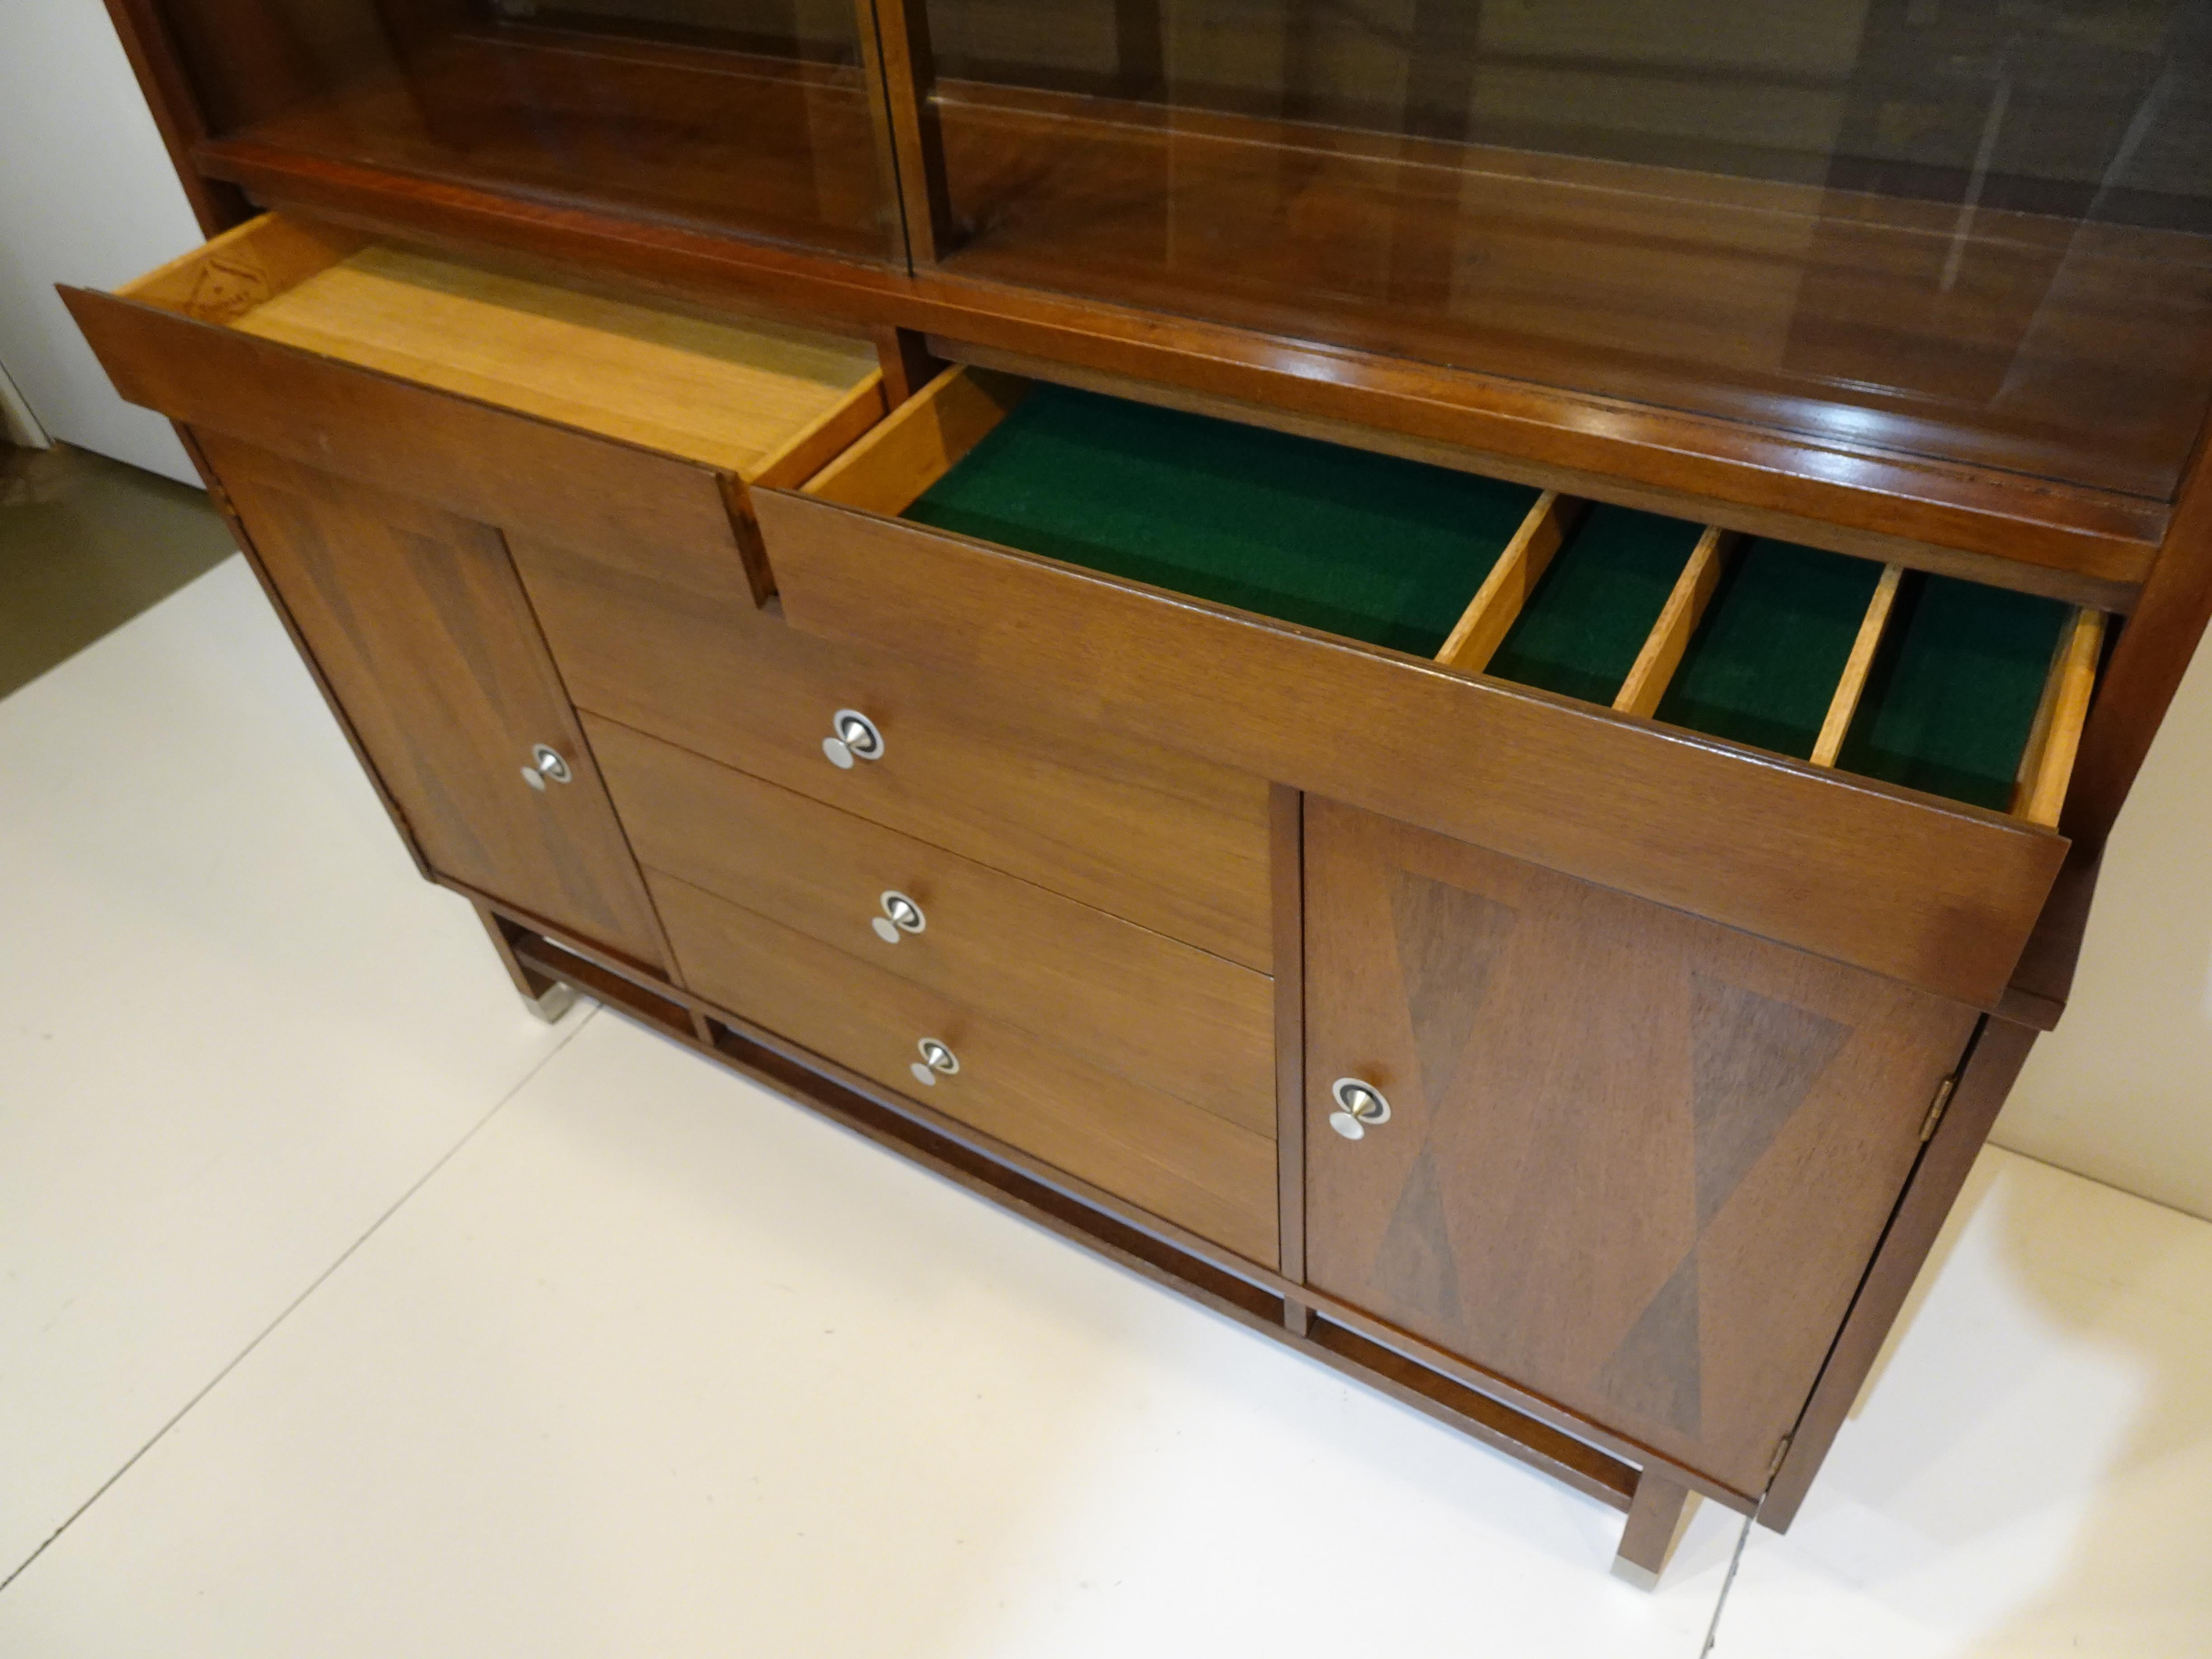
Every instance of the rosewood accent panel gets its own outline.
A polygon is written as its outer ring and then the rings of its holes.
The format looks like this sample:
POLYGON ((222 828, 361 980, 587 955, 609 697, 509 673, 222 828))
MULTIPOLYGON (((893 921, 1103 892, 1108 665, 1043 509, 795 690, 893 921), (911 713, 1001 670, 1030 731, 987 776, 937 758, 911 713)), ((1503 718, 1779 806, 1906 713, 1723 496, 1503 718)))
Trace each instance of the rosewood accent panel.
POLYGON ((1966 1006, 1516 860, 1309 796, 1306 819, 1308 1024, 1306 1244, 1309 1282, 1747 1495, 1759 1492, 1799 1413, 1920 1149, 1920 1127, 1975 1024, 1966 1006), (1332 1084, 1348 1076, 1371 1083, 1390 1103, 1390 1119, 1352 1141, 1330 1130, 1332 1084))

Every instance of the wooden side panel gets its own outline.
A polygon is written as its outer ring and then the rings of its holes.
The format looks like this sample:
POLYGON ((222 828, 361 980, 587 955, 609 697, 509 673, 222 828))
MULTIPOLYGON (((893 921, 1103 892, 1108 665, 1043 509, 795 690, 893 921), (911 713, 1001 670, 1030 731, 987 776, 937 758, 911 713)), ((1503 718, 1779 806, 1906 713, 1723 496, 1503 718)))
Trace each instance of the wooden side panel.
POLYGON ((1747 1495, 1763 1488, 1778 1445, 1797 1419, 1920 1148, 1919 1130, 1939 1084, 1956 1064, 1976 1018, 1968 1008, 1548 872, 1308 797, 1308 1279, 1315 1285, 1747 1495), (1353 1142, 1327 1127, 1331 1084, 1346 1076, 1369 1081, 1389 1099, 1392 1117, 1353 1142))
POLYGON ((1267 784, 1252 775, 996 695, 983 683, 939 680, 890 653, 831 645, 754 609, 736 560, 640 543, 616 552, 582 552, 526 537, 508 541, 570 692, 580 707, 1266 973, 1270 968, 1267 784), (840 770, 823 756, 836 714, 848 708, 866 714, 885 736, 882 757, 840 770))
POLYGON ((738 544, 719 476, 712 471, 496 409, 123 299, 65 288, 62 295, 121 396, 205 432, 223 434, 289 459, 434 505, 462 517, 583 547, 619 547, 639 542, 738 555, 738 544))
POLYGON ((381 780, 434 870, 541 915, 641 964, 665 967, 660 933, 635 866, 497 531, 436 507, 304 466, 215 433, 195 434, 266 569, 381 780), (573 780, 533 791, 521 775, 541 742, 568 760, 573 780))
POLYGON ((1273 1144, 1269 1138, 1088 1062, 1009 1024, 669 877, 651 878, 687 981, 701 994, 765 1027, 1179 1225, 1271 1267, 1276 1262, 1273 1144), (923 1038, 948 1045, 960 1069, 925 1087, 912 1073, 923 1038))
POLYGON ((2001 817, 1776 759, 1276 623, 793 495, 761 490, 754 501, 793 623, 827 636, 901 651, 946 674, 1001 684, 1056 710, 1426 827, 1984 1006, 1999 1000, 2066 850, 2062 838, 2001 817))
POLYGON ((1272 1139, 1274 1127, 1272 984, 1268 978, 1067 899, 620 726, 586 716, 588 732, 642 862, 1024 1030, 1116 1073, 1164 1091, 1272 1139), (924 914, 920 932, 879 933, 884 893, 906 895, 924 914))

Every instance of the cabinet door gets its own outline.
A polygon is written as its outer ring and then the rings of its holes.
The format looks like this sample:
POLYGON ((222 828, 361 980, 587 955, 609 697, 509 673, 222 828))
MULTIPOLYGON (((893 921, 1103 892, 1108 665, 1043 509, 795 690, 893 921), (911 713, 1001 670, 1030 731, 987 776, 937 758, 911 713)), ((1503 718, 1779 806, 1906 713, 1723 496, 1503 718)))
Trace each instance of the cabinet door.
POLYGON ((665 968, 665 945, 635 864, 497 530, 417 500, 302 465, 214 433, 194 434, 265 570, 427 862, 437 872, 647 966, 665 968), (569 778, 532 788, 524 777, 540 744, 566 760, 569 778))
POLYGON ((1919 1148, 1921 1124, 1977 1018, 1968 1007, 1521 861, 1308 797, 1308 1273, 1314 1285, 1743 1492, 1758 1492, 1813 1382, 1919 1148), (1354 1141, 1331 1131, 1332 1085, 1346 1077, 1369 1081, 1386 1097, 1391 1115, 1354 1141))

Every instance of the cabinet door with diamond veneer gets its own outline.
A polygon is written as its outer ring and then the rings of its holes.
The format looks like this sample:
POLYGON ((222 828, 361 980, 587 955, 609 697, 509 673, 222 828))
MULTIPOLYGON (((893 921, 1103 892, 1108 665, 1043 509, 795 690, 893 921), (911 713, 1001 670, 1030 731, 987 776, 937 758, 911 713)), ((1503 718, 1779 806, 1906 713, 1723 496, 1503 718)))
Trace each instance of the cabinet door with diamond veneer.
POLYGON ((1886 980, 1541 868, 1310 797, 1307 797, 1308 1275, 1316 1286, 1745 1494, 1762 1490, 1778 1448, 1796 1419, 1919 1149, 1921 1123, 1972 1032, 1975 1012, 1886 980), (1353 1140, 1329 1129, 1332 1084, 1356 1077, 1382 1091, 1391 1115, 1353 1140))

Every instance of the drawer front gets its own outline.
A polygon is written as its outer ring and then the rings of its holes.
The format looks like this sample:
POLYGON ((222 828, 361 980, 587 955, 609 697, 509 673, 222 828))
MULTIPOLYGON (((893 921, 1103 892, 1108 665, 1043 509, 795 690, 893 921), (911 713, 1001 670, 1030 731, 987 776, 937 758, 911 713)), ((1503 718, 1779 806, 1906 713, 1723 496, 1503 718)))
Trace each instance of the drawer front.
POLYGON ((1273 1134, 1273 980, 1048 890, 603 720, 586 716, 586 731, 641 862, 1016 1026, 1121 1075, 1164 1091, 1262 1134, 1273 1134), (882 902, 888 893, 904 895, 921 913, 919 932, 892 927, 882 902))
POLYGON ((1270 1267, 1278 1262, 1274 1147, 1271 1139, 1170 1095, 1087 1062, 1016 1027, 674 878, 654 874, 650 882, 688 984, 719 1006, 1166 1220, 1270 1267), (924 1039, 943 1043, 957 1063, 954 1072, 925 1070, 926 1087, 914 1072, 924 1039))
POLYGON ((618 546, 635 541, 683 546, 737 562, 741 555, 722 483, 711 470, 444 392, 129 299, 65 289, 70 310, 121 396, 202 431, 225 434, 290 459, 427 501, 463 517, 588 547, 618 546))
POLYGON ((1054 708, 1960 999, 1989 1006, 1999 1000, 2066 851, 2063 838, 2019 822, 1777 759, 1426 662, 807 495, 763 490, 755 503, 783 600, 793 624, 830 638, 901 653, 942 674, 1003 684, 1054 708))
POLYGON ((1762 1490, 1777 1448, 1797 1419, 1920 1150, 1920 1126, 1977 1022, 1969 1008, 1541 869, 1310 797, 1306 807, 1308 1014, 1306 1269, 1313 1285, 1747 1495, 1762 1490), (1334 1122, 1333 1085, 1348 1077, 1378 1089, 1390 1112, 1355 1140, 1334 1122))
POLYGON ((509 543, 571 694, 580 707, 1263 972, 1272 969, 1266 784, 1256 777, 1102 728, 1022 710, 988 695, 988 686, 937 681, 888 654, 829 645, 755 608, 735 562, 636 542, 619 550, 576 550, 514 536, 509 543), (868 715, 886 739, 880 758, 840 769, 823 753, 837 712, 851 708, 868 715))
POLYGON ((258 559, 425 860, 435 871, 644 965, 664 966, 660 934, 637 868, 499 534, 493 529, 422 502, 309 468, 213 433, 195 436, 258 559), (538 744, 563 759, 567 778, 526 782, 538 744))

